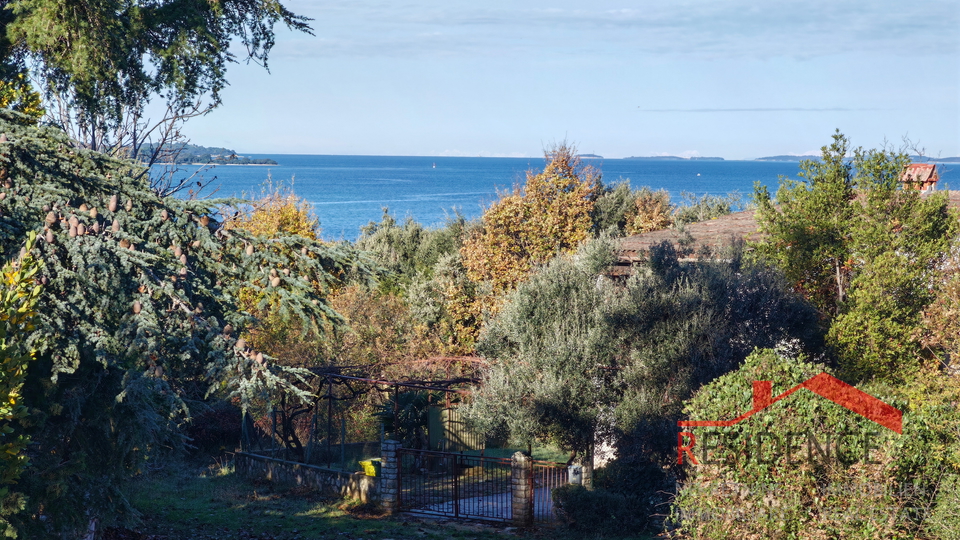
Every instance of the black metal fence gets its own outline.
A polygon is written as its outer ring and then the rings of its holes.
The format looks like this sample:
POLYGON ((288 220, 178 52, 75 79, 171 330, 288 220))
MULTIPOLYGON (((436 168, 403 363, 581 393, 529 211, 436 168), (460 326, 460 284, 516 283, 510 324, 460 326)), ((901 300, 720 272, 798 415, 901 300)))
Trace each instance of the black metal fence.
POLYGON ((401 510, 428 515, 491 521, 509 521, 512 515, 511 482, 511 459, 408 449, 400 449, 398 454, 399 464, 399 506, 401 510))
MULTIPOLYGON (((455 518, 493 521, 510 521, 512 513, 511 459, 401 448, 398 453, 399 465, 399 508, 414 513, 455 518)), ((556 519, 552 497, 553 490, 569 482, 567 464, 543 461, 531 461, 533 515, 536 522, 552 521, 556 519)))

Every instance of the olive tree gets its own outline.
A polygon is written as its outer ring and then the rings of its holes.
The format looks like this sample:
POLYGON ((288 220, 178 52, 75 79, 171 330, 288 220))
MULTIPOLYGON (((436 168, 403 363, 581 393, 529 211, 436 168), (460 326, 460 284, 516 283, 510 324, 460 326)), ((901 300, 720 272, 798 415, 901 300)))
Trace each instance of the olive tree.
POLYGON ((640 454, 653 461, 666 455, 675 440, 675 426, 683 400, 704 383, 737 367, 754 348, 794 343, 815 352, 821 340, 814 310, 790 290, 779 271, 744 260, 741 241, 718 259, 683 263, 670 243, 654 247, 645 265, 635 267, 632 277, 620 283, 606 275, 606 270, 615 259, 615 243, 604 237, 585 245, 576 255, 557 258, 519 286, 488 325, 478 349, 490 362, 468 414, 482 429, 503 431, 520 445, 549 440, 564 449, 584 453, 599 438, 616 442, 620 456, 640 454))

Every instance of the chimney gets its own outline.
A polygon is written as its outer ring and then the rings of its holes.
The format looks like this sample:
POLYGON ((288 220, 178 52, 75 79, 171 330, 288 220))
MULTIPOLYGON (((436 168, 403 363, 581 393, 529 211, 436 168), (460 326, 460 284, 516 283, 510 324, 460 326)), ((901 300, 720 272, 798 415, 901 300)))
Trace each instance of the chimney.
POLYGON ((763 409, 770 405, 772 401, 772 381, 753 381, 753 410, 756 411, 763 409))

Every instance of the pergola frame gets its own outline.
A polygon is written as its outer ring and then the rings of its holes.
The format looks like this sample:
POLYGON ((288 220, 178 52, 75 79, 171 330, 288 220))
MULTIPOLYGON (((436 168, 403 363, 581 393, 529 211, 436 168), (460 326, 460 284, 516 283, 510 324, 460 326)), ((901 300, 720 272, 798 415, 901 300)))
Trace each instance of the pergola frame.
MULTIPOLYGON (((312 374, 311 393, 315 396, 312 403, 287 415, 284 398, 282 402, 282 430, 284 434, 280 437, 277 430, 277 409, 271 409, 272 439, 275 443, 282 438, 285 456, 292 452, 308 463, 311 457, 317 413, 322 400, 327 400, 326 450, 328 465, 332 463, 332 452, 334 401, 352 401, 371 391, 392 394, 396 414, 399 401, 399 394, 402 389, 436 392, 443 392, 446 398, 446 407, 450 406, 451 394, 465 396, 470 395, 472 387, 480 383, 480 378, 476 376, 465 376, 442 379, 425 379, 407 378, 395 380, 369 376, 372 368, 383 368, 382 364, 376 366, 368 365, 336 365, 306 368, 312 374), (311 430, 306 450, 293 431, 293 421, 296 417, 313 411, 311 430), (346 388, 346 395, 337 395, 334 388, 346 388)), ((425 361, 468 362, 481 365, 484 360, 474 357, 447 357, 429 359, 425 361)), ((243 443, 250 439, 245 433, 243 443)), ((244 422, 244 431, 247 431, 247 422, 244 422)))

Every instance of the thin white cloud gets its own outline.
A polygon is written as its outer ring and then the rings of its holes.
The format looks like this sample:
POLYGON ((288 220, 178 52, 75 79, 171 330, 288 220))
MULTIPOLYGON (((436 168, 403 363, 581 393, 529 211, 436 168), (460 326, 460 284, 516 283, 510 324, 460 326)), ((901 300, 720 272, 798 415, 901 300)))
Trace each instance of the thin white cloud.
POLYGON ((482 151, 478 153, 478 157, 492 157, 497 158, 501 157, 508 158, 523 158, 532 157, 527 154, 522 152, 509 152, 505 153, 501 152, 496 152, 482 151))
POLYGON ((318 39, 278 44, 278 54, 329 56, 433 56, 447 54, 517 54, 548 50, 557 54, 596 54, 613 49, 636 53, 687 55, 707 57, 811 57, 856 52, 905 55, 956 55, 960 50, 960 3, 956 0, 886 1, 866 3, 853 0, 793 0, 765 3, 748 0, 719 1, 705 0, 672 2, 627 9, 601 0, 593 9, 584 9, 581 2, 572 7, 535 7, 529 3, 479 6, 475 3, 419 3, 395 4, 365 1, 335 4, 323 2, 293 4, 292 8, 313 17, 318 39))
POLYGON ((846 108, 842 107, 822 108, 786 107, 778 108, 688 108, 640 109, 640 112, 673 113, 731 113, 754 112, 853 112, 874 111, 887 110, 878 108, 846 108))

